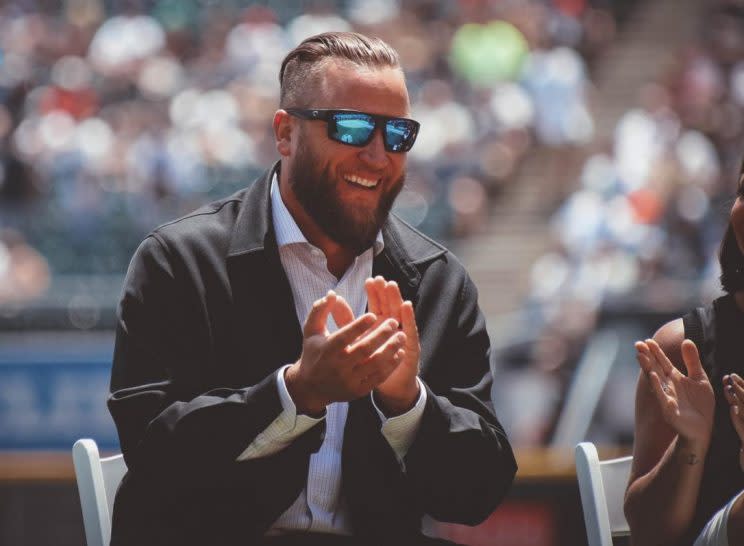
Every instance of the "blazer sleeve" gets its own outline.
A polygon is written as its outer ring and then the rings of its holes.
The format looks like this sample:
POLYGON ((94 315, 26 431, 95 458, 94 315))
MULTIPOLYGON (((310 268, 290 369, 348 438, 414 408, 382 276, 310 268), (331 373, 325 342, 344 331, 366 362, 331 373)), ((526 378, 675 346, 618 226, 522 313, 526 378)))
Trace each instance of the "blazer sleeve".
POLYGON ((418 433, 405 458, 407 480, 424 512, 439 520, 474 525, 488 517, 508 492, 518 468, 506 434, 493 411, 490 396, 492 377, 490 369, 490 346, 484 318, 477 304, 477 290, 468 275, 462 269, 459 296, 448 320, 442 342, 428 370, 422 370, 427 390, 427 401, 418 433))
POLYGON ((118 431, 121 446, 128 468, 141 476, 148 475, 177 483, 187 478, 190 485, 199 486, 237 485, 239 481, 268 485, 286 472, 287 477, 295 474, 319 447, 324 425, 320 424, 306 432, 285 450, 273 456, 251 461, 236 462, 236 457, 280 414, 282 408, 273 371, 258 383, 240 388, 215 387, 201 393, 205 363, 214 358, 209 343, 210 326, 202 299, 186 268, 167 251, 166 245, 155 232, 146 238, 136 252, 128 270, 118 311, 118 319, 108 406, 118 431))

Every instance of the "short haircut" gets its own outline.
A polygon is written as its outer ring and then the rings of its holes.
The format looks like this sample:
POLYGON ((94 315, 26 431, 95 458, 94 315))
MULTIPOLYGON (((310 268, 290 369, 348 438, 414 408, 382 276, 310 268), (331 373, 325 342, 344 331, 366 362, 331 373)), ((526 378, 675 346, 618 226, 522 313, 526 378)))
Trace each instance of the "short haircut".
MULTIPOLYGON (((738 244, 730 218, 720 248, 719 257, 719 261, 721 272, 720 280, 722 288, 727 294, 733 294, 738 291, 744 290, 744 257, 738 244)), ((744 174, 744 162, 740 171, 740 179, 744 174)), ((740 191, 737 186, 737 193, 740 191)))
POLYGON ((280 85, 280 107, 310 107, 306 102, 313 99, 307 88, 317 83, 324 63, 332 59, 344 61, 367 68, 400 68, 400 61, 397 52, 381 39, 351 32, 326 32, 308 38, 287 54, 282 63, 279 75, 280 85))

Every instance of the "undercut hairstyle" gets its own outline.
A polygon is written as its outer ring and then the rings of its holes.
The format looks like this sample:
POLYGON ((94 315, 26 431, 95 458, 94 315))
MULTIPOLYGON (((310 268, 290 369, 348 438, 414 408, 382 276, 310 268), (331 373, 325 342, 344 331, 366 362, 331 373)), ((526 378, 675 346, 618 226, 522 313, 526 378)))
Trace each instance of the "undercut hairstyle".
POLYGON ((337 60, 368 68, 400 68, 400 61, 397 52, 381 39, 351 32, 327 32, 307 38, 294 49, 287 54, 282 63, 279 75, 280 87, 280 108, 290 107, 303 108, 313 106, 306 102, 313 100, 313 94, 307 91, 318 85, 324 64, 331 60, 337 60))
MULTIPOLYGON (((738 291, 744 290, 744 256, 739 247, 733 227, 730 218, 722 241, 719 254, 719 261, 721 272, 720 280, 723 291, 729 294, 733 294, 738 291)), ((744 162, 740 171, 740 180, 744 173, 744 162)), ((740 194, 740 190, 737 186, 737 194, 740 194)))

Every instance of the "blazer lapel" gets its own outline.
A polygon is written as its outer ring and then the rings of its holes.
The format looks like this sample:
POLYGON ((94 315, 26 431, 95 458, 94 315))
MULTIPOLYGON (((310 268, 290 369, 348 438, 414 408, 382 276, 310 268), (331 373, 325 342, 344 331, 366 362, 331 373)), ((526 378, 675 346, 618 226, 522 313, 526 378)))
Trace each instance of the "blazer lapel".
POLYGON ((234 348, 239 359, 256 363, 248 373, 254 379, 264 377, 282 365, 294 362, 300 355, 302 344, 301 328, 298 322, 290 286, 280 260, 271 218, 270 187, 273 174, 278 168, 278 163, 250 186, 244 196, 243 204, 236 223, 227 261, 228 274, 232 293, 232 318, 234 348))

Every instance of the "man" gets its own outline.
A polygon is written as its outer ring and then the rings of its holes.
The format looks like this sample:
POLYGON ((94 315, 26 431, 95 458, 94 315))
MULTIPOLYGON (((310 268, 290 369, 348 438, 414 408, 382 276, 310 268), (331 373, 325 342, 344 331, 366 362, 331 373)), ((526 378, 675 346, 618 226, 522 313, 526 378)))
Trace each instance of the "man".
POLYGON ((473 284, 451 253, 388 213, 404 181, 406 153, 414 143, 419 124, 409 119, 409 98, 396 52, 383 42, 352 33, 329 33, 309 38, 285 57, 280 75, 281 99, 273 124, 280 161, 247 189, 155 230, 145 239, 132 260, 121 300, 109 405, 129 470, 116 496, 111 544, 428 544, 419 527, 424 513, 440 520, 476 524, 489 515, 508 490, 517 469, 505 432, 485 404, 490 390, 489 343, 473 284))

